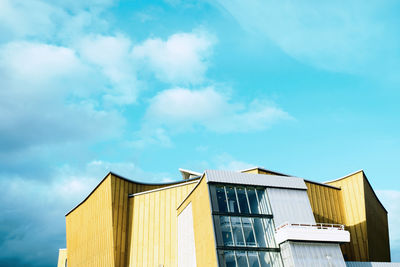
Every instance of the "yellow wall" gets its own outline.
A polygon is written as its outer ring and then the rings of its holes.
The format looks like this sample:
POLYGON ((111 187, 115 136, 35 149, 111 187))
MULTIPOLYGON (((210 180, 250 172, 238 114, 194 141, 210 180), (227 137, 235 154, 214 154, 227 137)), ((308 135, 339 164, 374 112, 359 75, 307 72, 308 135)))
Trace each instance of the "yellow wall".
POLYGON ((113 242, 112 221, 111 180, 111 175, 108 175, 89 197, 78 207, 66 216, 66 228, 68 259, 68 266, 80 267, 95 266, 114 266, 113 242))
POLYGON ((195 181, 168 188, 169 187, 155 191, 134 196, 129 199, 129 216, 128 239, 128 262, 126 266, 142 267, 153 266, 157 267, 162 264, 165 267, 173 267, 177 266, 177 212, 176 210, 178 206, 184 199, 197 183, 197 181, 195 181))
POLYGON ((390 261, 390 251, 389 238, 388 225, 387 212, 380 203, 373 191, 369 183, 365 178, 364 181, 364 187, 366 206, 367 227, 368 243, 368 247, 369 259, 375 261, 390 261))
POLYGON ((316 222, 321 223, 325 223, 344 224, 343 203, 341 194, 341 190, 306 181, 307 188, 308 188, 307 192, 314 215, 316 222))
POLYGON ((345 216, 344 224, 346 225, 346 229, 350 232, 351 242, 346 244, 342 245, 343 254, 350 260, 359 261, 369 261, 368 252, 368 245, 367 228, 365 206, 363 172, 358 172, 342 179, 327 183, 329 184, 341 188, 341 191, 344 209, 343 209, 345 216))
POLYGON ((146 191, 168 186, 168 184, 142 184, 127 180, 111 173, 109 173, 87 198, 66 216, 66 223, 68 258, 68 266, 111 266, 122 267, 126 266, 127 250, 128 245, 127 241, 128 223, 128 195, 134 193, 146 191))
POLYGON ((178 210, 179 215, 189 203, 192 203, 193 222, 196 254, 196 260, 197 266, 201 267, 205 266, 210 267, 218 267, 215 243, 215 239, 212 219, 211 204, 208 185, 204 176, 198 185, 179 207, 178 210))
POLYGON ((118 177, 119 176, 111 175, 112 210, 113 239, 114 249, 114 258, 116 267, 125 267, 127 239, 126 241, 128 227, 127 225, 128 221, 128 195, 131 194, 151 190, 162 187, 164 187, 167 185, 147 185, 135 183, 118 177))
POLYGON ((67 249, 59 249, 58 263, 57 267, 66 267, 67 255, 67 249))

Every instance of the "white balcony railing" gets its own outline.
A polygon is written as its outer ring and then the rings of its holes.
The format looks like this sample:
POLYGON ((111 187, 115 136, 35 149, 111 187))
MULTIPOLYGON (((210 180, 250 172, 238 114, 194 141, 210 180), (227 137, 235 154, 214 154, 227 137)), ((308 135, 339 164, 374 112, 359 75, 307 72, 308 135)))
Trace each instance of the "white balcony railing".
POLYGON ((349 232, 345 230, 344 225, 336 224, 332 224, 318 223, 314 224, 292 223, 286 222, 276 228, 275 235, 276 240, 278 244, 282 243, 288 240, 296 241, 325 242, 330 242, 341 243, 350 241, 350 236, 349 232))

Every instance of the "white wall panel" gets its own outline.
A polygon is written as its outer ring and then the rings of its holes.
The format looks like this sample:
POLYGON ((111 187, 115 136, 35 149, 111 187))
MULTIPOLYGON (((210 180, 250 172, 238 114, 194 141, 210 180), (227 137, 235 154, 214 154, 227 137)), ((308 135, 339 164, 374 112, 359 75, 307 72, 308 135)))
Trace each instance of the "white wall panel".
POLYGON ((233 172, 235 171, 210 170, 206 170, 205 173, 208 182, 228 183, 237 184, 252 185, 256 185, 270 187, 286 188, 303 189, 307 190, 307 186, 302 178, 271 175, 256 174, 233 172))
POLYGON ((267 188, 267 192, 270 202, 274 218, 275 226, 276 227, 280 226, 283 222, 314 224, 315 222, 314 216, 311 207, 306 190, 280 189, 282 188, 267 188))
POLYGON ((195 245, 193 224, 192 206, 190 202, 185 209, 179 214, 178 219, 178 267, 196 267, 196 258, 195 245))
POLYGON ((339 244, 329 243, 314 243, 292 242, 287 242, 281 245, 283 254, 284 266, 287 267, 308 267, 312 266, 325 267, 346 267, 340 248, 339 244))

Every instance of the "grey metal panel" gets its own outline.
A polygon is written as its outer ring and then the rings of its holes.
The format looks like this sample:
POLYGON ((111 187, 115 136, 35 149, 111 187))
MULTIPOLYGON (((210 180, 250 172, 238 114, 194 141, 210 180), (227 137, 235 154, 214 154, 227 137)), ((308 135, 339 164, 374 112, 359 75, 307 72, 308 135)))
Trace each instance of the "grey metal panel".
POLYGON ((400 263, 394 262, 346 262, 346 266, 349 267, 400 267, 400 263))
POLYGON ((272 211, 274 217, 275 227, 277 227, 286 222, 295 223, 315 224, 315 220, 308 197, 306 190, 299 190, 276 188, 267 188, 267 194, 271 205, 272 211))
POLYGON ((312 266, 325 267, 346 267, 346 266, 339 244, 329 243, 317 243, 295 242, 286 242, 281 245, 281 249, 285 267, 308 267, 312 266))
POLYGON ((302 178, 294 177, 290 177, 271 175, 258 174, 242 173, 232 171, 214 170, 206 170, 205 172, 206 178, 208 182, 229 183, 236 184, 257 185, 269 187, 287 188, 307 190, 307 186, 302 178))

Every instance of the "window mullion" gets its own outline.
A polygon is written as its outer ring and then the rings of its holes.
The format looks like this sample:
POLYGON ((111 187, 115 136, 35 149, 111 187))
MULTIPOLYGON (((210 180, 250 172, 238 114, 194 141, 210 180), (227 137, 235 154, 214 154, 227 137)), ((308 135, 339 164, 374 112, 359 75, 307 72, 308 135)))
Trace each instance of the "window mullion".
POLYGON ((241 210, 239 200, 237 193, 236 187, 233 187, 234 189, 236 200, 236 201, 238 208, 239 213, 241 213, 241 210))
POLYGON ((247 266, 251 267, 250 266, 250 264, 248 256, 248 251, 245 252, 247 264, 247 266))

